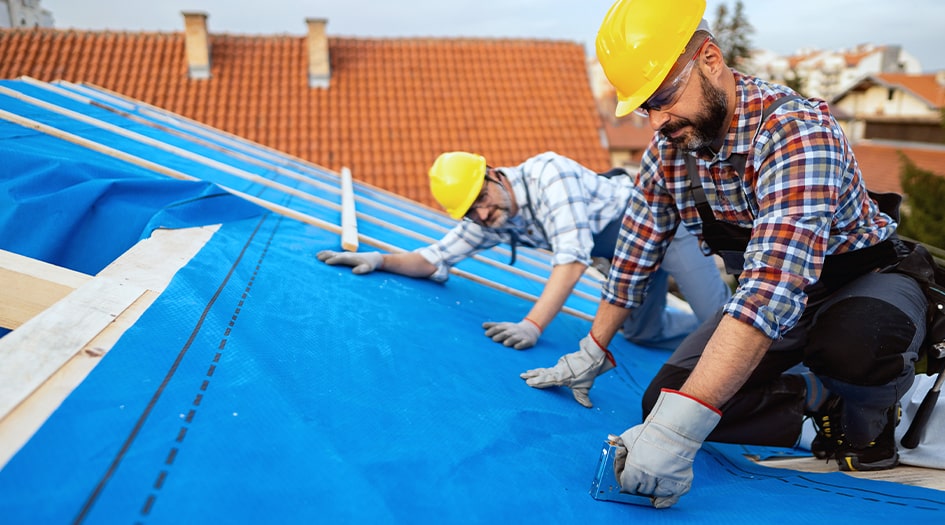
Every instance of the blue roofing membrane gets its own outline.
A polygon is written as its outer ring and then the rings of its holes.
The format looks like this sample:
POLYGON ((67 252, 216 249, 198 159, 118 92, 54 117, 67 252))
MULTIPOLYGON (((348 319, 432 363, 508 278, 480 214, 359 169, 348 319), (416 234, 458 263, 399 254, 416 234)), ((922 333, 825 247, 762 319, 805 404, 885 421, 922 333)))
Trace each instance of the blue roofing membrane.
MULTIPOLYGON (((535 390, 517 376, 526 369, 550 365, 586 334, 599 290, 589 278, 567 304, 578 314, 559 314, 535 349, 514 352, 483 337, 482 321, 519 319, 530 303, 503 287, 537 295, 550 268, 547 253, 522 248, 515 267, 538 278, 509 270, 507 250, 490 250, 457 266, 481 280, 453 276, 446 285, 384 273, 361 276, 316 261, 316 251, 340 248, 340 235, 314 223, 291 219, 225 192, 225 186, 335 225, 340 221, 339 175, 91 87, 20 80, 0 82, 0 146, 4 161, 0 183, 0 248, 93 274, 154 230, 222 223, 221 228, 25 446, 0 471, 0 520, 4 523, 494 523, 559 523, 645 520, 654 523, 751 523, 843 518, 851 523, 941 517, 945 507, 941 491, 833 474, 813 474, 759 466, 743 456, 793 452, 708 443, 696 457, 693 489, 674 508, 660 510, 595 500, 588 494, 603 440, 641 421, 641 391, 667 354, 614 339, 618 368, 598 379, 591 393, 595 408, 588 410, 575 403, 566 389, 535 390), (195 177, 182 181, 8 119, 15 114, 195 177)), ((355 182, 360 234, 406 251, 429 243, 453 224, 448 216, 355 182)))

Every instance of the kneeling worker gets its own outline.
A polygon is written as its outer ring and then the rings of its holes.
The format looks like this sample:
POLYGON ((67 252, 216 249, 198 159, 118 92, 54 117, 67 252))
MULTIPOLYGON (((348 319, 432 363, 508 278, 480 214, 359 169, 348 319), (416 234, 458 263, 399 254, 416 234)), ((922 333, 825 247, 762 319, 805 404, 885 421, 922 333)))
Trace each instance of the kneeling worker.
MULTIPOLYGON (((544 327, 551 322, 594 257, 612 258, 628 201, 642 199, 632 177, 621 169, 616 176, 600 175, 572 160, 549 151, 533 157, 515 167, 494 168, 487 165, 485 157, 467 152, 450 152, 439 155, 429 172, 432 194, 453 219, 463 219, 438 242, 412 252, 393 254, 322 251, 316 256, 326 264, 352 266, 354 273, 362 274, 377 270, 446 282, 451 266, 483 250, 505 242, 513 247, 521 245, 551 250, 553 268, 542 293, 527 315, 519 322, 485 322, 486 336, 519 350, 536 344, 544 327)), ((656 270, 645 301, 623 325, 624 336, 638 345, 672 349, 701 322, 711 317, 731 296, 713 259, 702 254, 697 240, 682 227, 656 270), (669 275, 673 276, 695 314, 665 308, 669 275)))

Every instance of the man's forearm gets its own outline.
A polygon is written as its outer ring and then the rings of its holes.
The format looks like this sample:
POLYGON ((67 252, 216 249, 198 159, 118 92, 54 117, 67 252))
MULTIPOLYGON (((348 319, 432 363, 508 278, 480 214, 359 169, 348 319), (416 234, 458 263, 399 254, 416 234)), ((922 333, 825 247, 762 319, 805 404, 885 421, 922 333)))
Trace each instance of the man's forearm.
POLYGON ((725 315, 709 340, 699 361, 688 379, 680 390, 716 407, 720 406, 731 398, 734 394, 747 380, 773 342, 758 329, 725 315))
POLYGON ((436 267, 428 262, 423 256, 416 252, 406 252, 394 254, 383 254, 383 265, 380 269, 387 272, 394 273, 411 277, 428 277, 436 271, 436 267))
POLYGON ((620 328, 630 312, 630 310, 612 304, 606 301, 600 300, 592 325, 590 332, 595 341, 603 348, 607 348, 612 339, 620 328))
POLYGON ((584 263, 576 262, 554 266, 543 290, 539 298, 528 313, 527 317, 543 329, 549 324, 561 309, 587 267, 584 263))

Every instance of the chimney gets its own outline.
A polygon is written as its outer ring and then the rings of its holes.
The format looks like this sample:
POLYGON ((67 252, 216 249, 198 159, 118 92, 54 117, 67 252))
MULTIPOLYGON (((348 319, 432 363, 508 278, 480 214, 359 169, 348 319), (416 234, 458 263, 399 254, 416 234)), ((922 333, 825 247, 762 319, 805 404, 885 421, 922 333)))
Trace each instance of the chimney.
POLYGON ((308 55, 308 82, 310 88, 328 88, 330 84, 330 67, 328 42, 326 31, 327 19, 319 18, 307 18, 306 23, 308 27, 307 43, 308 55))
POLYGON ((880 69, 882 73, 899 73, 904 71, 904 63, 900 60, 901 56, 901 46, 897 45, 888 45, 881 51, 883 52, 880 69))
POLYGON ((210 78, 210 51, 207 28, 207 14, 202 12, 192 12, 182 11, 185 25, 185 49, 189 78, 197 80, 210 78))

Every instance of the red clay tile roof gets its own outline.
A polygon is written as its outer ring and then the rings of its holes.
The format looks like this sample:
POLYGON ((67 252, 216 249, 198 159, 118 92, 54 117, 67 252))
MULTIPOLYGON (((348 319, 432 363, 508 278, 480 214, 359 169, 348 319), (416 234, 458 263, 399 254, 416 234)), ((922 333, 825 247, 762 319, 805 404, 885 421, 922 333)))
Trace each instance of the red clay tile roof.
POLYGON ((900 144, 861 141, 853 145, 853 149, 867 185, 870 190, 877 192, 890 192, 903 193, 899 179, 902 169, 902 164, 898 152, 902 151, 917 167, 945 177, 945 148, 938 146, 923 146, 912 143, 900 144))
POLYGON ((945 107, 945 87, 937 81, 935 74, 914 74, 892 73, 878 73, 876 77, 889 85, 899 86, 922 99, 931 106, 935 108, 941 108, 945 107))
POLYGON ((210 80, 188 80, 183 33, 143 33, 0 29, 0 79, 27 76, 46 81, 62 80, 95 84, 338 171, 347 166, 355 178, 435 207, 425 175, 436 156, 443 151, 458 149, 480 152, 494 165, 514 165, 535 154, 552 149, 601 172, 611 166, 600 139, 601 123, 590 88, 582 45, 573 42, 508 39, 386 39, 328 38, 332 81, 329 89, 308 88, 306 36, 271 36, 209 35, 212 68, 210 80))

